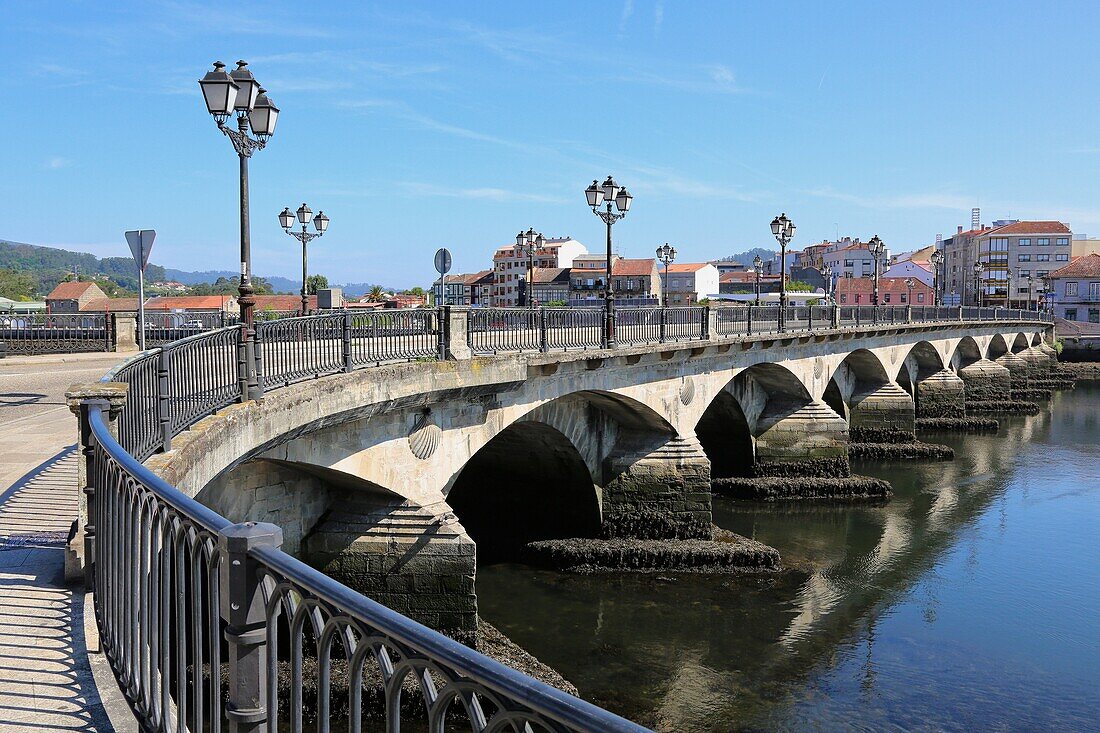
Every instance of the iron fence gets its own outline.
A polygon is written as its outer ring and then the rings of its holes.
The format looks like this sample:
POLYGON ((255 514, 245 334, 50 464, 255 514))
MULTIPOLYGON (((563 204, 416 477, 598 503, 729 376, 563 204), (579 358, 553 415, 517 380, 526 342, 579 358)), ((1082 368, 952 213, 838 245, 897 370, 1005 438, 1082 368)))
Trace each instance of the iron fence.
POLYGON ((108 351, 112 349, 112 337, 111 320, 106 314, 48 314, 44 313, 28 314, 5 313, 0 315, 0 342, 6 343, 9 353, 30 354, 108 351))
POLYGON ((585 308, 554 308, 544 310, 544 318, 546 338, 544 351, 579 349, 583 350, 603 348, 604 342, 605 315, 603 309, 585 308))
POLYGON ((228 725, 239 731, 302 731, 306 687, 313 689, 318 731, 346 725, 332 714, 334 692, 348 702, 346 730, 362 731, 365 685, 376 680, 386 731, 427 720, 428 730, 515 731, 526 730, 643 733, 644 728, 511 669, 351 590, 278 549, 282 534, 275 525, 248 523, 235 525, 158 478, 111 437, 101 403, 91 401, 81 406, 81 445, 88 464, 86 549, 104 654, 145 731, 219 731, 228 725), (401 700, 409 684, 424 703, 419 711, 401 700), (279 688, 290 688, 289 700, 280 700, 279 688), (304 670, 305 653, 314 664, 304 670), (283 652, 280 636, 289 641, 283 652))

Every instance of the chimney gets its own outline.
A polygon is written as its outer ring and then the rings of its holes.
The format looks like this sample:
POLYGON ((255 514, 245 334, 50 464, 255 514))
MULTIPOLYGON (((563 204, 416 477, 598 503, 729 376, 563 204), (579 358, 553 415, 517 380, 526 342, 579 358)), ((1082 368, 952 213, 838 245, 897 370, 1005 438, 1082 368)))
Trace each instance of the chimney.
POLYGON ((963 230, 963 229, 962 225, 958 225, 957 228, 957 234, 961 234, 963 230))

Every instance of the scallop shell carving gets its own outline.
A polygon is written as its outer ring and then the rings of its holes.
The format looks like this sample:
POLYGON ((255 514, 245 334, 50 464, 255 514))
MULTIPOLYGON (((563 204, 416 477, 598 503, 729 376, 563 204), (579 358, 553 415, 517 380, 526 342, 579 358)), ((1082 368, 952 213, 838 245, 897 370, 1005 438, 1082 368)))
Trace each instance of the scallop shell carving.
POLYGON ((441 428, 433 422, 431 422, 428 413, 418 416, 415 423, 408 436, 408 442, 410 450, 418 459, 425 460, 432 456, 439 446, 441 439, 441 428))
POLYGON ((686 406, 691 403, 695 395, 695 390, 694 383, 690 377, 684 377, 679 392, 679 397, 682 404, 686 406))

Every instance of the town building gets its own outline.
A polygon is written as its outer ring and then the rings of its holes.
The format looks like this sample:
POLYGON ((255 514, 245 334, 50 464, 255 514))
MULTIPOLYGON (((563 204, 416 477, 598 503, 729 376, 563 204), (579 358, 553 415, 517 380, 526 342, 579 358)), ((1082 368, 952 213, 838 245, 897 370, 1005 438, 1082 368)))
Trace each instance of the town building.
POLYGON ((941 301, 946 305, 960 305, 977 303, 973 266, 977 259, 977 237, 991 228, 979 226, 965 231, 959 226, 955 235, 943 240, 943 250, 944 259, 941 265, 941 301))
MULTIPOLYGON (((819 269, 823 266, 829 266, 837 278, 856 278, 873 276, 875 269, 874 258, 868 248, 868 243, 846 237, 841 241, 829 243, 832 247, 825 250, 821 253, 820 264, 814 266, 819 269)), ((883 260, 887 260, 889 254, 884 251, 883 260)))
POLYGON ((551 303, 562 304, 568 303, 570 296, 570 290, 571 268, 538 268, 533 271, 532 299, 534 305, 546 305, 551 303))
POLYGON ((1092 238, 1088 237, 1084 234, 1074 234, 1071 243, 1071 254, 1070 256, 1071 262, 1077 258, 1086 256, 1090 254, 1100 254, 1100 238, 1092 238))
MULTIPOLYGON (((834 295, 837 305, 873 305, 874 280, 869 277, 852 277, 848 278, 839 278, 836 283, 834 295)), ((889 305, 910 305, 909 297, 910 291, 905 278, 879 276, 879 304, 884 306, 889 305)), ((912 306, 934 305, 933 291, 931 285, 920 280, 913 279, 912 298, 912 306)))
POLYGON ((66 281, 58 284, 46 297, 47 312, 61 314, 82 312, 92 301, 107 300, 107 295, 94 282, 66 281))
MULTIPOLYGON (((617 303, 624 306, 655 306, 660 304, 661 290, 661 281, 655 258, 641 259, 618 258, 612 264, 612 281, 617 303)), ((571 268, 570 275, 571 283, 569 305, 574 306, 589 306, 594 305, 603 298, 606 269, 585 268, 571 268)))
POLYGON ((1100 323, 1100 254, 1090 254, 1074 260, 1067 265, 1050 273, 1047 278, 1050 285, 1049 300, 1047 307, 1054 315, 1069 321, 1100 323))
POLYGON ((978 234, 976 238, 978 259, 983 265, 980 281, 982 305, 1030 308, 1040 299, 1033 291, 1035 282, 1070 262, 1072 233, 1068 225, 1057 221, 1009 221, 994 223, 993 227, 978 234), (1028 283, 1029 276, 1032 280, 1032 287, 1028 283), (1011 294, 1008 286, 1011 279, 1011 294))
MULTIPOLYGON (((146 312, 154 311, 187 313, 224 313, 228 315, 239 315, 240 307, 236 297, 229 295, 209 295, 205 296, 159 296, 148 299, 145 303, 146 312)), ((270 297, 291 297, 296 299, 294 310, 300 308, 300 296, 253 296, 256 300, 256 309, 260 308, 261 298, 270 297)))
POLYGON ((718 271, 720 276, 729 272, 742 272, 748 269, 747 265, 733 258, 733 256, 729 256, 721 259, 711 261, 711 264, 715 266, 718 271))
POLYGON ((528 257, 518 252, 515 245, 509 245, 497 249, 493 258, 494 285, 491 300, 492 306, 503 307, 522 305, 522 296, 526 289, 527 268, 529 263, 535 268, 571 268, 576 257, 587 253, 586 247, 578 241, 570 237, 546 239, 544 245, 536 250, 530 261, 528 257))
MULTIPOLYGON (((463 273, 447 274, 446 279, 447 296, 445 301, 446 305, 468 306, 485 305, 491 295, 493 283, 495 279, 493 270, 485 270, 474 273, 463 273)), ((441 289, 441 282, 439 278, 432 284, 431 305, 444 305, 441 289)))
POLYGON ((933 285, 933 276, 930 263, 923 265, 910 258, 899 261, 889 266, 881 275, 885 277, 902 278, 911 277, 920 280, 931 288, 933 285))
MULTIPOLYGON (((719 294, 723 295, 744 294, 754 294, 756 286, 756 274, 753 270, 728 272, 720 275, 719 280, 719 294)), ((760 288, 762 293, 778 292, 780 278, 778 274, 774 275, 761 274, 760 279, 760 288)))
MULTIPOLYGON (((605 270, 607 258, 605 253, 585 253, 574 258, 571 269, 605 270)), ((622 258, 620 255, 612 253, 612 263, 622 258)))
POLYGON ((719 293, 720 285, 719 280, 720 276, 717 267, 710 263, 674 263, 659 268, 662 297, 662 302, 670 306, 693 305, 704 299, 719 293))
MULTIPOLYGON (((254 312, 259 313, 277 313, 284 314, 288 312, 300 313, 301 309, 301 294, 282 294, 280 295, 254 295, 254 312)), ((317 311, 317 295, 310 295, 307 300, 310 313, 317 311)))

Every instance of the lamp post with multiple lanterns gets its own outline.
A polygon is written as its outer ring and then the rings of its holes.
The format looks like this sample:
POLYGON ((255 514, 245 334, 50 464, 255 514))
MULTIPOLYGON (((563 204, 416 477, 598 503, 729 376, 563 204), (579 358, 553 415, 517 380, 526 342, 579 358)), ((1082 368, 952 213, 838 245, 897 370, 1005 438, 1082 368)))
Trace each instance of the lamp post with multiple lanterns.
POLYGON ((327 230, 329 219, 321 210, 314 217, 312 211, 305 202, 293 214, 287 206, 279 215, 280 224, 287 234, 299 240, 302 246, 302 278, 301 301, 301 316, 309 315, 308 303, 307 246, 312 239, 322 236, 327 230), (301 232, 290 231, 295 222, 295 215, 301 226, 301 232), (312 233, 307 231, 307 227, 311 220, 311 216, 315 231, 312 233))
POLYGON ((532 227, 526 232, 519 232, 516 237, 515 254, 519 257, 527 258, 525 293, 525 306, 534 307, 533 286, 533 257, 536 251, 545 246, 545 239, 541 233, 535 232, 532 227))
POLYGON ((753 268, 755 275, 755 305, 760 306, 761 288, 761 277, 763 270, 763 260, 759 255, 755 255, 753 262, 753 268))
POLYGON ((930 261, 932 265, 933 285, 933 305, 937 307, 940 303, 939 292, 939 271, 940 265, 943 259, 943 255, 941 251, 937 249, 930 256, 930 261))
POLYGON ((605 288, 605 346, 613 349, 615 345, 615 325, 614 292, 612 281, 612 225, 627 215, 633 198, 626 188, 621 186, 609 175, 601 185, 595 179, 590 186, 585 189, 586 199, 593 212, 606 224, 606 265, 605 288), (605 210, 600 209, 601 204, 606 204, 605 210))
POLYGON ((868 250, 872 256, 874 261, 873 294, 873 305, 877 307, 880 303, 879 290, 880 265, 882 257, 885 251, 885 246, 882 240, 876 234, 868 243, 868 250))
POLYGON ((669 271, 669 264, 675 260, 676 250, 673 246, 672 248, 667 242, 663 246, 656 247, 656 253, 657 259, 663 263, 665 271, 665 275, 662 294, 664 307, 668 307, 669 271))
POLYGON ((786 248, 795 235, 796 225, 783 213, 779 216, 774 218, 771 223, 771 230, 781 248, 780 257, 780 265, 781 269, 779 301, 780 308, 778 322, 779 331, 785 330, 785 320, 787 301, 785 276, 786 272, 786 263, 785 252, 786 248))
POLYGON ((239 157, 240 179, 240 266, 239 299, 244 336, 239 345, 238 360, 243 399, 258 399, 262 393, 255 370, 253 310, 255 302, 251 274, 248 161, 255 151, 263 148, 274 133, 279 112, 248 68, 246 61, 238 61, 235 71, 226 73, 224 64, 219 61, 199 82, 209 112, 213 117, 220 131, 229 138, 239 157), (237 130, 233 129, 225 123, 235 114, 237 118, 237 130), (249 130, 257 137, 249 137, 249 130))

